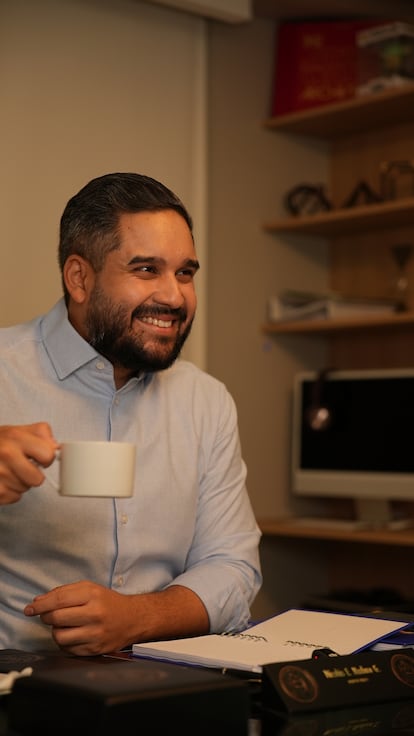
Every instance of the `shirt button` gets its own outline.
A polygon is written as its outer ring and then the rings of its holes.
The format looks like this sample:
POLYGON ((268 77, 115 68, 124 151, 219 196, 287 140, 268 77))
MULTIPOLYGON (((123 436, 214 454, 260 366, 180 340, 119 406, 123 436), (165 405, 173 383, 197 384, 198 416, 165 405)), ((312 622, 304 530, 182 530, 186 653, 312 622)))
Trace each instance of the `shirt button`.
POLYGON ((117 584, 119 588, 120 587, 123 586, 124 582, 124 580, 123 576, 118 576, 117 580, 117 584))
POLYGON ((99 370, 103 370, 105 367, 105 363, 103 361, 99 360, 96 363, 96 368, 99 370))
POLYGON ((118 406, 120 402, 118 398, 116 398, 114 399, 114 403, 117 407, 118 406))
POLYGON ((126 525, 128 521, 128 515, 124 513, 121 516, 121 524, 126 525))

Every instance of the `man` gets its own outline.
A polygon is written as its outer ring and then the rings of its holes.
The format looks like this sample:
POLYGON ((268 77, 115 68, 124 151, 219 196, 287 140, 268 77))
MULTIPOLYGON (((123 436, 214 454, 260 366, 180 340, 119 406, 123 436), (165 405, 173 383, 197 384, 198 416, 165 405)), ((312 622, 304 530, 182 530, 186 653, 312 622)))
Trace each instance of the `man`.
POLYGON ((64 296, 48 313, 26 324, 0 329, 0 582, 0 646, 33 650, 57 647, 76 655, 94 655, 122 648, 133 642, 241 629, 248 624, 249 608, 262 582, 258 554, 259 533, 245 487, 246 471, 240 452, 236 412, 233 400, 220 382, 178 357, 191 328, 196 308, 194 278, 199 267, 194 247, 191 218, 177 196, 159 182, 140 174, 116 173, 94 179, 69 201, 61 218, 59 256, 64 296), (64 498, 57 493, 42 471, 51 465, 60 442, 72 439, 133 441, 136 446, 136 476, 134 494, 130 499, 64 498))

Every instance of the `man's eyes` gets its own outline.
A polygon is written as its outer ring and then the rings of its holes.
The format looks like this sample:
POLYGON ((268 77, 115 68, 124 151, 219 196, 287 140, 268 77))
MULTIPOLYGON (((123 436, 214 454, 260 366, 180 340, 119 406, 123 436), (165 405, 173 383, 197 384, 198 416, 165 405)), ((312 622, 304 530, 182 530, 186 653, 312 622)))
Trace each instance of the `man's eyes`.
POLYGON ((179 271, 178 271, 176 275, 178 280, 182 282, 188 282, 192 280, 193 280, 194 276, 195 276, 196 270, 192 268, 186 268, 179 271))
POLYGON ((149 265, 138 265, 140 266, 136 266, 133 270, 134 272, 145 273, 153 274, 157 273, 157 270, 155 266, 149 265))
MULTIPOLYGON (((133 273, 141 274, 148 277, 155 276, 161 274, 161 272, 156 266, 152 265, 144 265, 136 265, 133 269, 133 273)), ((197 270, 191 267, 186 267, 176 272, 176 278, 181 282, 186 282, 191 281, 194 277, 197 270)))

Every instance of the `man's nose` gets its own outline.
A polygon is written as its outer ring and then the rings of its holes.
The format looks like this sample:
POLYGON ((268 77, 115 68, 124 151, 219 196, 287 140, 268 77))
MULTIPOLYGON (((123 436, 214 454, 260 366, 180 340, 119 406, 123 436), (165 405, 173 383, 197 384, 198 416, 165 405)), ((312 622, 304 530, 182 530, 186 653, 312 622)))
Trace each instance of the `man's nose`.
POLYGON ((169 275, 165 274, 158 280, 157 287, 154 293, 154 299, 159 303, 166 304, 175 308, 179 307, 183 304, 184 300, 180 284, 174 274, 169 275))

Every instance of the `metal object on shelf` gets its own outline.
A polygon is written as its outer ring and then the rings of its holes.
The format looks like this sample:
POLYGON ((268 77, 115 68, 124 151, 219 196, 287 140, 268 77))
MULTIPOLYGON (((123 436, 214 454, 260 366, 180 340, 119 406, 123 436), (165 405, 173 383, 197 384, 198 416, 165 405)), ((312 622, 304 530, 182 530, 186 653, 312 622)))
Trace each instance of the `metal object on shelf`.
POLYGON ((331 210, 332 206, 325 193, 323 185, 316 185, 300 184, 287 192, 285 199, 285 205, 290 214, 295 215, 306 215, 313 214, 317 212, 331 210))
POLYGON ((386 200, 395 199, 414 195, 414 161, 410 160, 398 160, 396 161, 385 161, 380 164, 381 195, 386 200))

